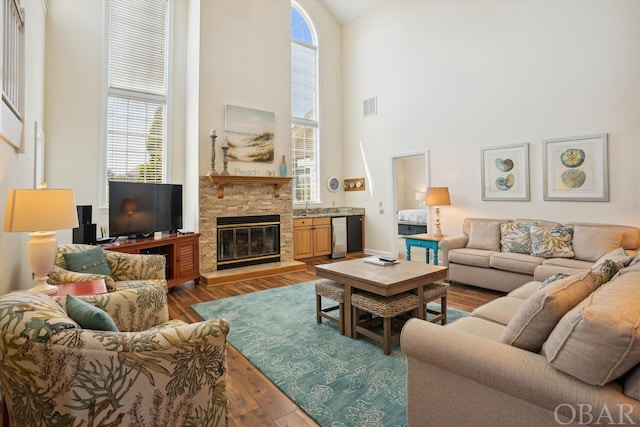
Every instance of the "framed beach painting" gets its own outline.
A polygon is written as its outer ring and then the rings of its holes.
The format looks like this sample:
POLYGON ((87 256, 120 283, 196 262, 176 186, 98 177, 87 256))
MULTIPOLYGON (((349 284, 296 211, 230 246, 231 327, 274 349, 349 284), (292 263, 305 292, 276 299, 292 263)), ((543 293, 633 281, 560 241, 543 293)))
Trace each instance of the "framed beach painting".
POLYGON ((225 105, 225 142, 229 145, 228 156, 229 160, 253 162, 274 162, 274 140, 275 114, 271 112, 230 105, 225 105))
POLYGON ((529 172, 528 143, 482 148, 482 200, 487 201, 530 201, 529 186, 529 172))
POLYGON ((607 133, 577 137, 559 138, 544 140, 544 200, 551 201, 608 201, 608 137, 607 133))

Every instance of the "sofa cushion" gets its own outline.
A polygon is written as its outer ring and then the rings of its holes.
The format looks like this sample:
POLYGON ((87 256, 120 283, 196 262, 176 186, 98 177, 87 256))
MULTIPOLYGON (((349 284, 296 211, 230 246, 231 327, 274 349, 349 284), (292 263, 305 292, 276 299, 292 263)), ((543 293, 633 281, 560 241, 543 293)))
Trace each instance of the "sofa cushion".
POLYGON ((526 283, 515 289, 507 294, 508 296, 525 300, 529 297, 534 293, 538 291, 540 286, 541 282, 537 281, 533 281, 526 283))
POLYGON ((564 269, 571 269, 588 270, 595 264, 591 262, 568 258, 548 258, 550 259, 545 259, 542 263, 543 266, 550 266, 561 267, 560 272, 564 269))
POLYGON ((516 221, 500 224, 500 250, 503 252, 512 252, 526 254, 530 254, 531 250, 530 227, 536 223, 522 222, 514 222, 516 221))
POLYGON ((69 270, 81 273, 89 273, 106 275, 112 278, 112 272, 108 264, 103 251, 101 247, 92 247, 94 248, 79 252, 72 252, 64 253, 63 256, 67 265, 69 270))
POLYGON ((544 353, 552 367, 592 385, 603 385, 621 376, 640 362, 640 285, 640 271, 620 276, 600 287, 564 316, 552 332, 544 346, 544 353))
POLYGON ((476 317, 467 316, 456 320, 455 322, 447 323, 444 327, 451 330, 455 330, 471 334, 495 341, 498 341, 505 327, 504 325, 476 317))
POLYGON ((627 255, 622 247, 620 247, 600 257, 594 264, 598 264, 604 260, 607 259, 617 262, 621 262, 624 266, 628 266, 631 262, 634 257, 627 255))
POLYGON ((623 236, 623 231, 601 227, 597 227, 586 225, 575 225, 573 235, 572 245, 576 258, 583 260, 595 262, 601 257, 617 248, 621 247, 623 236))
POLYGON ((472 249, 479 249, 499 251, 500 249, 500 222, 472 221, 470 224, 469 240, 466 247, 472 249))
POLYGON ((524 301, 521 299, 508 296, 504 296, 491 301, 479 307, 472 311, 471 316, 491 321, 506 326, 513 317, 520 309, 524 301))
POLYGON ((638 365, 630 371, 629 374, 625 380, 623 385, 624 389, 624 394, 636 400, 640 400, 640 365, 638 365))
POLYGON ((554 227, 550 228, 546 227, 531 226, 531 244, 532 246, 531 255, 546 258, 560 257, 567 258, 571 258, 575 256, 572 246, 572 229, 569 227, 554 227))
POLYGON ((490 257, 490 267, 502 270, 533 275, 535 268, 542 263, 543 258, 531 256, 532 255, 510 252, 501 252, 495 253, 490 257))
POLYGON ((623 236, 621 245, 624 249, 629 250, 637 249, 640 245, 640 228, 636 227, 619 225, 610 224, 592 223, 572 222, 565 225, 568 226, 575 227, 579 225, 585 225, 596 229, 607 230, 607 232, 622 232, 623 236))
POLYGON ((448 262, 453 263, 474 266, 486 268, 490 268, 490 256, 496 253, 495 251, 463 248, 461 249, 455 249, 448 252, 448 262))
POLYGON ((574 307, 587 296, 596 289, 592 273, 588 271, 561 279, 536 292, 526 299, 518 311, 509 322, 501 338, 501 342, 533 352, 539 352, 543 344, 562 316, 574 307))

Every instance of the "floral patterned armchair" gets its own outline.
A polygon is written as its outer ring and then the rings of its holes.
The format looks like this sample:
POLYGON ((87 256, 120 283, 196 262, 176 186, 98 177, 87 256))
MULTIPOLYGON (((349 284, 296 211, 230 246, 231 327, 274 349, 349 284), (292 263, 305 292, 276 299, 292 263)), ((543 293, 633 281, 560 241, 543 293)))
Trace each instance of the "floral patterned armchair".
POLYGON ((100 279, 104 279, 108 291, 110 292, 153 283, 158 284, 167 288, 165 271, 166 261, 165 257, 161 255, 139 254, 131 254, 105 250, 103 251, 113 277, 100 274, 74 272, 69 270, 64 257, 65 253, 86 251, 97 246, 81 244, 66 244, 58 247, 54 266, 49 275, 48 283, 56 285, 100 279))
POLYGON ((225 320, 213 320, 190 324, 177 320, 169 321, 166 292, 160 285, 150 285, 95 296, 77 297, 103 309, 112 317, 120 332, 108 332, 83 329, 67 315, 65 297, 53 297, 30 291, 9 293, 0 297, 0 382, 11 424, 17 426, 78 426, 82 425, 129 426, 227 426, 226 360, 226 340, 230 327, 225 320))

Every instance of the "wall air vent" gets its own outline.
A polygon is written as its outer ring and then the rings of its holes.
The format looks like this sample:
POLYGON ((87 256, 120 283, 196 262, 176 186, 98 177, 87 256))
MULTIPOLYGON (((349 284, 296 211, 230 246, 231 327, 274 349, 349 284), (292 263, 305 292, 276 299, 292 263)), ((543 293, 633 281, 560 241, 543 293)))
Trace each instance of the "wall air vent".
POLYGON ((365 99, 363 102, 363 117, 369 117, 377 115, 377 97, 372 97, 374 98, 365 99))

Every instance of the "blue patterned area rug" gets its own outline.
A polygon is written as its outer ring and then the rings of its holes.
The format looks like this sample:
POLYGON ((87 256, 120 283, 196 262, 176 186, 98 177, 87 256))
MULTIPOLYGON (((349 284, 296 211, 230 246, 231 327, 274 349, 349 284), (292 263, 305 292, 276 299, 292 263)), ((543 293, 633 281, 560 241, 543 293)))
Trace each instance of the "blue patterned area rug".
MULTIPOLYGON (((324 319, 322 324, 317 324, 315 317, 315 286, 313 281, 192 305, 193 309, 204 319, 224 318, 232 323, 228 341, 321 426, 341 427, 354 426, 406 426, 406 358, 398 343, 392 347, 392 354, 385 357, 380 344, 364 336, 357 340, 339 335, 337 325, 324 319)), ((448 322, 469 314, 458 309, 447 309, 448 322)))

